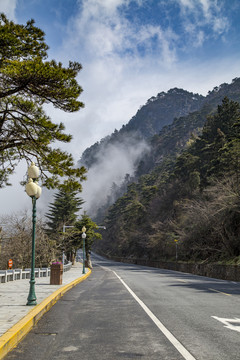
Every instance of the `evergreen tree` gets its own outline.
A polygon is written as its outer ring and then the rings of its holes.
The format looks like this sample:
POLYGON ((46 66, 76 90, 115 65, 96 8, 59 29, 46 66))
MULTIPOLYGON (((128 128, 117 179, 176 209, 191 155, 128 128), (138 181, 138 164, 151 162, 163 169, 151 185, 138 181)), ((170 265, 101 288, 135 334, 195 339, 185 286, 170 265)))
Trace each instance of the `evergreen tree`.
POLYGON ((217 113, 212 116, 208 117, 201 136, 189 150, 189 152, 196 156, 198 159, 194 166, 194 170, 199 169, 200 173, 202 189, 211 182, 211 179, 221 177, 232 169, 232 158, 235 148, 234 144, 239 141, 240 135, 239 131, 240 117, 240 107, 239 103, 232 101, 225 97, 222 102, 218 107, 217 113))
POLYGON ((78 197, 78 192, 74 190, 70 190, 60 189, 54 196, 54 202, 49 205, 49 212, 45 215, 49 220, 47 224, 49 228, 49 232, 53 234, 57 232, 63 232, 63 225, 69 226, 73 226, 76 221, 77 217, 77 213, 81 208, 82 203, 83 205, 83 200, 78 197))
POLYGON ((82 66, 76 62, 69 62, 69 67, 63 67, 61 63, 57 63, 55 60, 47 61, 47 46, 44 39, 44 31, 34 26, 34 20, 28 21, 26 25, 20 25, 8 20, 4 14, 0 14, 0 43, 1 47, 0 68, 0 188, 9 184, 9 177, 21 159, 25 159, 28 163, 34 160, 40 168, 43 184, 50 188, 73 185, 76 189, 81 189, 80 181, 84 179, 85 168, 73 168, 74 163, 72 155, 57 148, 51 148, 51 144, 55 141, 70 142, 73 136, 63 133, 65 128, 63 123, 57 124, 53 123, 43 110, 43 105, 50 103, 55 107, 67 112, 74 112, 79 110, 84 104, 77 99, 82 91, 76 80, 77 76, 82 66), (65 177, 65 181, 61 182, 60 177, 65 177))
POLYGON ((68 190, 62 189, 55 194, 54 198, 54 202, 49 205, 49 211, 45 216, 50 220, 47 222, 48 228, 47 232, 51 238, 55 240, 57 244, 58 252, 59 257, 61 257, 61 252, 65 250, 68 260, 73 260, 73 253, 74 253, 71 242, 72 230, 71 228, 64 228, 64 225, 74 227, 77 217, 77 213, 81 208, 82 203, 83 205, 83 200, 78 197, 78 192, 69 188, 68 190), (64 229, 67 229, 65 233, 64 229))

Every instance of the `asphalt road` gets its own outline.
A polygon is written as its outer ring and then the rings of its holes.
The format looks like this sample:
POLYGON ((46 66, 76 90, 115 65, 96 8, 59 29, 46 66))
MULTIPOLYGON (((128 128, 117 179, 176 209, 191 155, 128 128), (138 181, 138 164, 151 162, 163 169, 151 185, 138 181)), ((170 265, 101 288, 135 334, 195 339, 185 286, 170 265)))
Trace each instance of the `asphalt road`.
POLYGON ((73 359, 94 360, 136 359, 157 360, 161 359, 166 360, 235 360, 240 359, 239 343, 240 339, 240 283, 235 283, 202 277, 171 271, 111 262, 94 256, 94 268, 91 276, 64 295, 24 339, 19 346, 6 356, 5 360, 69 360, 73 359))

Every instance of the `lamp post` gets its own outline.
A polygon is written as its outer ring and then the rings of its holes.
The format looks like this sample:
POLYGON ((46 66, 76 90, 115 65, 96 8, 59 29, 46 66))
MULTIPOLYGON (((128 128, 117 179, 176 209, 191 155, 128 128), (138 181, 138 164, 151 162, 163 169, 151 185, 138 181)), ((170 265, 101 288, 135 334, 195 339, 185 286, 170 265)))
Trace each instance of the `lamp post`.
POLYGON ((41 193, 41 188, 36 181, 39 176, 39 170, 37 166, 32 162, 30 167, 28 169, 28 174, 29 180, 25 188, 27 193, 32 199, 32 249, 31 270, 30 287, 29 291, 28 300, 26 305, 35 305, 37 304, 36 300, 35 289, 35 239, 36 217, 36 200, 40 197, 41 193))
POLYGON ((82 231, 83 247, 83 268, 82 273, 85 274, 85 246, 86 232, 86 228, 87 227, 83 226, 82 231))

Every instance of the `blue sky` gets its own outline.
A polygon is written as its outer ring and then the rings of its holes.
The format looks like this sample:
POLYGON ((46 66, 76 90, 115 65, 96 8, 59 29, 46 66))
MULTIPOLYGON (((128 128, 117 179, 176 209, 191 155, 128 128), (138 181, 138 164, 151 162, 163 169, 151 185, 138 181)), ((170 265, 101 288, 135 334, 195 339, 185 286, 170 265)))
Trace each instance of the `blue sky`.
MULTIPOLYGON (((68 38, 68 30, 77 31, 78 25, 88 20, 84 33, 87 37, 97 35, 99 29, 108 30, 108 35, 118 35, 126 41, 118 47, 112 48, 112 56, 115 51, 120 55, 125 56, 128 52, 144 58, 150 52, 151 57, 164 56, 163 42, 176 56, 176 63, 189 59, 208 60, 216 55, 215 51, 225 57, 227 48, 230 53, 239 52, 239 17, 240 5, 238 0, 137 0, 133 1, 125 0, 48 0, 2 0, 4 3, 14 3, 14 19, 19 22, 25 22, 30 18, 35 19, 37 25, 45 31, 47 41, 53 52, 60 51, 64 41, 68 38), (138 41, 135 47, 133 40, 138 41), (118 26, 118 30, 113 29, 118 26)), ((82 38, 80 35, 81 41, 77 44, 81 47, 82 38)), ((94 48, 94 43, 88 45, 94 48)), ((80 34, 75 33, 76 38, 80 34)))
POLYGON ((216 86, 240 76, 240 0, 234 0, 0 0, 0 11, 5 12, 8 17, 19 23, 24 23, 31 18, 35 19, 36 25, 46 32, 46 41, 49 46, 49 59, 53 58, 67 65, 69 60, 79 61, 83 67, 78 79, 84 91, 80 99, 85 103, 85 108, 76 114, 66 114, 49 107, 47 111, 54 121, 63 121, 68 132, 74 134, 74 140, 67 150, 73 153, 77 161, 84 149, 129 121, 141 105, 145 104, 148 98, 174 87, 178 87, 205 95, 216 86))
MULTIPOLYGON (((66 124, 69 131, 84 128, 87 138, 83 142, 83 148, 120 127, 132 117, 140 106, 144 104, 148 98, 175 86, 204 94, 209 90, 223 82, 231 82, 232 78, 239 76, 239 67, 240 43, 239 39, 240 25, 240 0, 235 0, 0 0, 0 10, 6 12, 8 16, 17 22, 24 23, 29 19, 35 19, 36 25, 45 31, 46 41, 50 48, 49 57, 67 64, 69 60, 79 61, 84 67, 78 79, 84 90, 82 98, 86 106, 84 110, 67 118, 66 124)), ((66 118, 66 114, 54 113, 50 110, 52 117, 66 118)), ((74 155, 78 157, 82 149, 77 149, 74 155)))

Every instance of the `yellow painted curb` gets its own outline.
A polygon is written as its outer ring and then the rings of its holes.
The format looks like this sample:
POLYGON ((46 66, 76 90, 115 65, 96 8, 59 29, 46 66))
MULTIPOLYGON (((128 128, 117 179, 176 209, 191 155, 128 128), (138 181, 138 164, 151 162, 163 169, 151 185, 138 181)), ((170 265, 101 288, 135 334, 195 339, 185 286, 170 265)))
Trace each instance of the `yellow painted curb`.
POLYGON ((90 275, 92 271, 88 268, 88 273, 81 277, 62 287, 57 290, 44 300, 38 305, 37 305, 25 316, 16 324, 8 330, 5 334, 0 337, 0 360, 4 358, 22 339, 33 327, 48 310, 69 290, 79 283, 86 279, 90 275))

